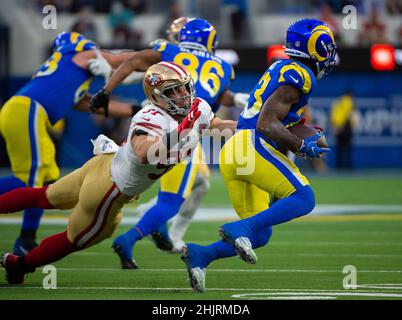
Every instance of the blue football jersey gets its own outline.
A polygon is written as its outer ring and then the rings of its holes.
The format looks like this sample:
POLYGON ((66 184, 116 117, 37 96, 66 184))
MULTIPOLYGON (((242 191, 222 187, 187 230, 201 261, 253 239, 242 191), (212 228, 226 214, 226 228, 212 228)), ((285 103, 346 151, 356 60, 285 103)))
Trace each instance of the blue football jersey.
MULTIPOLYGON (((282 85, 290 85, 300 90, 301 96, 300 100, 292 105, 288 113, 281 122, 286 127, 292 126, 301 120, 301 114, 308 103, 312 92, 315 86, 315 77, 312 71, 303 64, 291 59, 287 59, 278 61, 271 65, 264 74, 250 94, 248 104, 239 117, 238 122, 238 129, 256 129, 257 124, 261 109, 269 97, 273 94, 276 89, 282 85)), ((275 144, 260 133, 256 131, 256 135, 260 136, 273 145, 275 144)))
POLYGON ((15 95, 26 96, 40 103, 45 109, 52 124, 65 117, 66 113, 76 104, 78 103, 89 89, 92 79, 92 75, 89 71, 78 66, 72 61, 73 57, 79 52, 90 50, 96 48, 95 44, 88 40, 84 39, 76 43, 65 46, 54 52, 52 56, 35 72, 32 79, 15 95))
POLYGON ((219 107, 218 98, 230 85, 235 76, 232 66, 218 57, 205 51, 185 48, 167 42, 163 42, 154 46, 153 50, 161 52, 163 61, 173 62, 186 68, 191 75, 195 84, 196 95, 209 103, 213 111, 216 112, 219 107))

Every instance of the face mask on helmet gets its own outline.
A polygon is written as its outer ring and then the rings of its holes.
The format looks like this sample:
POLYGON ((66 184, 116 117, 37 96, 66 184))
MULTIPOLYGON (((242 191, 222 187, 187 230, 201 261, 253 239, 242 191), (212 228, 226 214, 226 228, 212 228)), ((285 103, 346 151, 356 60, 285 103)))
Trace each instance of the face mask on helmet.
POLYGON ((187 115, 195 98, 195 91, 193 82, 189 73, 182 67, 170 62, 161 62, 152 66, 147 70, 143 81, 144 91, 148 99, 154 104, 165 110, 172 115, 179 115, 183 116, 187 115))
POLYGON ((328 26, 321 21, 314 19, 301 19, 290 26, 287 32, 285 52, 288 56, 309 59, 313 61, 317 69, 317 73, 316 78, 319 79, 324 75, 330 73, 335 65, 336 50, 336 46, 333 35, 328 26))

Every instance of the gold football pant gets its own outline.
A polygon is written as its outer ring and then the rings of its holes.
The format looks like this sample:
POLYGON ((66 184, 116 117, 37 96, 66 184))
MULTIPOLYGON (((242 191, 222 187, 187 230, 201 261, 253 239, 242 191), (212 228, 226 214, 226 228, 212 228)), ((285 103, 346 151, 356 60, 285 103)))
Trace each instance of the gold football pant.
POLYGON ((51 205, 58 209, 73 209, 69 217, 67 229, 67 237, 72 243, 82 248, 88 247, 100 242, 111 236, 121 221, 122 216, 121 209, 131 198, 121 193, 111 179, 110 172, 110 163, 114 154, 104 154, 93 157, 84 166, 78 169, 49 186, 46 192, 47 197, 51 205))

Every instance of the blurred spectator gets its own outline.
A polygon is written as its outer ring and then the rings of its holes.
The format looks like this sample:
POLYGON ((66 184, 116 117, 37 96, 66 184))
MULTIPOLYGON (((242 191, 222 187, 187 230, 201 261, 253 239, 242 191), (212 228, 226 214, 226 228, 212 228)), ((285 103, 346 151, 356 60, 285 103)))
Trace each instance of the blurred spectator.
POLYGON ((146 8, 146 4, 144 0, 126 0, 126 6, 136 14, 138 15, 139 14, 144 13, 146 8))
POLYGON ((331 108, 331 123, 334 135, 336 139, 336 168, 352 168, 352 147, 353 131, 357 125, 357 120, 355 110, 355 103, 353 93, 352 91, 348 90, 338 100, 334 102, 331 108))
POLYGON ((182 8, 179 3, 175 1, 170 4, 169 8, 168 13, 165 17, 165 19, 160 28, 158 33, 158 37, 161 38, 166 38, 167 34, 167 31, 173 21, 183 16, 183 12, 182 8))
POLYGON ((386 34, 386 24, 382 20, 379 13, 379 8, 373 5, 370 12, 368 17, 364 23, 363 22, 362 30, 359 34, 359 40, 358 38, 359 45, 363 45, 367 46, 376 43, 388 43, 389 41, 386 34))
POLYGON ((141 38, 141 34, 139 30, 134 30, 132 26, 133 22, 135 16, 133 11, 127 8, 119 1, 114 1, 111 8, 111 12, 109 16, 109 23, 113 31, 113 45, 120 47, 134 44, 137 40, 138 42, 141 38))
POLYGON ((248 9, 247 0, 223 0, 223 6, 230 6, 231 10, 231 16, 230 14, 231 22, 231 27, 233 36, 233 40, 237 41, 240 40, 245 40, 247 36, 248 22, 248 9))
POLYGON ((339 43, 341 42, 340 36, 340 32, 338 23, 333 14, 332 8, 327 4, 322 4, 320 7, 320 14, 319 19, 326 23, 329 27, 333 33, 336 42, 339 43))
POLYGON ((73 25, 71 31, 76 32, 77 32, 83 35, 88 39, 93 40, 91 41, 97 42, 97 35, 96 26, 94 21, 93 12, 92 8, 88 6, 84 7, 82 7, 78 13, 78 18, 73 25))
POLYGON ((402 1, 400 0, 386 0, 385 6, 386 8, 387 13, 393 15, 398 15, 402 14, 402 1))
POLYGON ((397 31, 396 37, 397 39, 397 43, 398 45, 402 45, 402 24, 401 24, 397 31))

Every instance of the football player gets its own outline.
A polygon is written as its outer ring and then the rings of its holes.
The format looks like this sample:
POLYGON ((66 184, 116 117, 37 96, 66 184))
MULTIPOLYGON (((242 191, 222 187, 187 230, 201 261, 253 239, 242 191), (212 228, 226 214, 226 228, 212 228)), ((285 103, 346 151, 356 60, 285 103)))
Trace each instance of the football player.
POLYGON ((190 74, 183 68, 173 63, 161 62, 150 67, 145 74, 143 83, 145 94, 151 103, 141 110, 133 117, 126 143, 120 148, 108 139, 99 138, 95 140, 95 150, 99 150, 98 154, 81 167, 47 187, 37 188, 27 187, 15 189, 0 196, 0 213, 16 212, 29 207, 47 209, 72 209, 66 231, 45 238, 39 245, 24 256, 19 256, 9 253, 4 254, 1 262, 6 271, 7 281, 12 284, 22 284, 26 273, 34 272, 36 268, 59 260, 72 253, 89 247, 100 242, 111 235, 121 221, 121 208, 148 188, 178 162, 190 155, 198 142, 201 129, 219 125, 219 119, 215 117, 209 105, 205 100, 195 98, 194 86, 190 74))
MULTIPOLYGON (((89 65, 98 55, 102 55, 111 65, 117 68, 124 60, 131 56, 131 52, 124 52, 117 54, 98 51, 95 44, 78 33, 64 33, 58 34, 53 43, 53 54, 34 74, 31 80, 10 99, 5 103, 0 113, 0 132, 6 141, 7 151, 11 164, 13 175, 0 178, 0 194, 23 186, 40 187, 59 179, 59 170, 55 158, 55 148, 47 129, 63 118, 72 107, 82 111, 89 111, 89 96, 87 92, 90 86, 93 76, 89 71, 89 65)), ((20 255, 27 253, 37 245, 35 241, 37 229, 43 212, 41 208, 27 208, 24 213, 21 233, 14 246, 14 253, 20 255)), ((130 105, 124 103, 112 102, 110 111, 114 116, 131 117, 133 110, 130 105)))
MULTIPOLYGON (((234 78, 234 71, 231 65, 214 55, 218 43, 215 28, 206 20, 197 18, 188 20, 180 30, 179 44, 177 45, 167 42, 159 42, 154 48, 138 52, 118 69, 112 75, 109 81, 102 90, 93 97, 92 102, 95 107, 102 108, 107 108, 110 92, 128 75, 135 71, 143 71, 149 64, 161 61, 172 61, 187 69, 194 79, 197 95, 207 101, 215 113, 221 104, 228 106, 237 105, 244 106, 248 96, 240 93, 234 94, 229 89, 230 83, 234 78)), ((134 269, 138 267, 133 257, 133 247, 136 242, 145 236, 157 231, 171 218, 181 210, 180 214, 175 217, 170 233, 175 242, 178 251, 183 245, 182 238, 202 197, 208 189, 208 180, 209 170, 202 160, 203 155, 201 145, 199 145, 192 160, 179 164, 161 179, 161 185, 156 202, 150 204, 142 219, 129 231, 115 239, 113 246, 121 261, 122 268, 129 269, 134 269)), ((172 249, 172 245, 166 244, 166 237, 159 237, 162 249, 172 249)), ((233 131, 237 123, 227 120, 225 125, 229 125, 233 131)))
POLYGON ((193 290, 201 292, 205 291, 206 268, 214 260, 239 255, 242 260, 253 264, 257 262, 257 257, 253 249, 267 245, 272 233, 272 226, 286 222, 311 212, 315 205, 314 194, 306 177, 301 174, 295 164, 277 150, 278 143, 284 146, 296 154, 313 159, 320 157, 330 149, 317 146, 317 141, 320 137, 320 132, 306 139, 300 139, 286 128, 300 122, 303 109, 307 104, 314 88, 316 80, 329 73, 335 64, 336 46, 332 32, 325 23, 314 19, 302 19, 291 25, 287 31, 285 52, 291 59, 280 60, 269 67, 250 94, 249 103, 240 116, 238 122, 238 131, 223 147, 220 154, 220 169, 227 187, 233 207, 241 219, 221 226, 219 231, 222 239, 207 246, 188 244, 184 247, 182 258, 185 262, 193 290), (273 195, 278 200, 269 207, 268 194, 273 195), (243 153, 247 155, 246 167, 242 157, 243 153))

